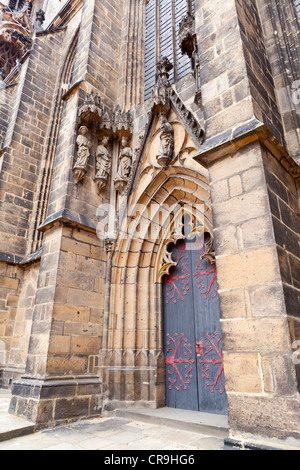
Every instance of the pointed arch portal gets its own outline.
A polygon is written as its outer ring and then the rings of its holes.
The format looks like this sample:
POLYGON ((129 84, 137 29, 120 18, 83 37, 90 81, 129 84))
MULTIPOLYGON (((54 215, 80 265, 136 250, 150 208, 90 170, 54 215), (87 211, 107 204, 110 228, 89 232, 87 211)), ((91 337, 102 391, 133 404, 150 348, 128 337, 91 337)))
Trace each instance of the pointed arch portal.
POLYGON ((218 414, 227 414, 227 397, 225 387, 225 383, 223 357, 216 269, 213 257, 208 254, 213 244, 210 234, 203 228, 202 233, 195 233, 190 216, 186 215, 183 224, 183 238, 169 245, 168 250, 171 259, 175 265, 162 277, 163 289, 163 325, 166 384, 166 403, 169 407, 199 411, 218 414))
POLYGON ((208 172, 194 161, 193 157, 202 141, 203 131, 177 97, 172 95, 170 111, 167 118, 173 129, 173 157, 167 166, 161 167, 157 159, 161 148, 161 121, 157 115, 149 120, 127 194, 118 203, 118 233, 111 257, 111 265, 103 321, 103 342, 100 354, 100 372, 108 407, 116 407, 125 401, 128 407, 137 402, 142 406, 169 406, 226 415, 227 403, 223 365, 220 320, 214 260, 212 256, 212 219, 208 172))

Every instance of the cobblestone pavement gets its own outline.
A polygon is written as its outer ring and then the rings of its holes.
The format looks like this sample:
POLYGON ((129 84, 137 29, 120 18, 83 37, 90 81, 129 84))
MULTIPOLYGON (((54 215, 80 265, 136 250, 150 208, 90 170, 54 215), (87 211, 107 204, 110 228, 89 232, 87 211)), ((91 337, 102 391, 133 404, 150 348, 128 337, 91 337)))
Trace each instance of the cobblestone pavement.
POLYGON ((147 423, 139 421, 133 421, 123 418, 98 418, 78 422, 51 429, 45 430, 26 436, 16 438, 0 443, 0 450, 121 450, 184 450, 188 451, 209 450, 218 450, 222 448, 223 444, 223 438, 212 437, 202 434, 182 430, 177 428, 147 423))

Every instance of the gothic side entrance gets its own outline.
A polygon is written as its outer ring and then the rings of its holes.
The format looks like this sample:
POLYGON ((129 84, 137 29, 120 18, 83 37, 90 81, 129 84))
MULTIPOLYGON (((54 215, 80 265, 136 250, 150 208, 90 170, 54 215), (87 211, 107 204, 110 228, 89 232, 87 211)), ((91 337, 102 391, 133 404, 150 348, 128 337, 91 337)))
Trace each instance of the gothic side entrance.
POLYGON ((227 415, 227 399, 223 364, 222 341, 220 323, 219 301, 217 289, 216 268, 212 261, 202 256, 206 254, 206 244, 199 238, 190 239, 186 238, 170 245, 168 251, 172 253, 172 259, 177 263, 163 279, 164 333, 164 349, 166 369, 166 404, 170 407, 219 414, 227 415))

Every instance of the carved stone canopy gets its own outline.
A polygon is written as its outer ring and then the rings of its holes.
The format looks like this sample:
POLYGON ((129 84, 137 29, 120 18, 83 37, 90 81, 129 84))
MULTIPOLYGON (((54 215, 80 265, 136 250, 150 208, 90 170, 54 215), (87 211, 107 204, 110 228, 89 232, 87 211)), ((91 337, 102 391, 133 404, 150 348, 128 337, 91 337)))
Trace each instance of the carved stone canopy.
POLYGON ((78 114, 81 124, 85 124, 88 125, 94 122, 97 123, 101 120, 103 109, 103 105, 102 105, 100 97, 92 92, 91 94, 86 95, 83 106, 80 107, 78 114))
POLYGON ((179 44, 183 55, 187 55, 191 59, 195 50, 195 46, 196 36, 194 28, 194 20, 195 20, 194 16, 188 13, 182 19, 179 25, 179 44))
POLYGON ((97 133, 99 138, 107 136, 113 139, 118 139, 120 140, 124 137, 131 139, 133 131, 133 122, 130 110, 129 112, 124 112, 118 104, 112 112, 112 110, 104 109, 101 99, 98 95, 92 92, 86 95, 83 105, 79 108, 78 115, 79 121, 81 125, 86 125, 88 126, 93 123, 97 126, 97 133))

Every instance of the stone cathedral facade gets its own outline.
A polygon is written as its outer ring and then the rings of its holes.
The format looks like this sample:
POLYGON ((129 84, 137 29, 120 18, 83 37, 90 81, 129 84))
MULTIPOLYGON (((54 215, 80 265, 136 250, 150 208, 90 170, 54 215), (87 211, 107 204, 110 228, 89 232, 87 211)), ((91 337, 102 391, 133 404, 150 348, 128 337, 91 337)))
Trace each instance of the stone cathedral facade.
POLYGON ((40 428, 125 407, 174 407, 228 415, 230 439, 240 441, 300 439, 300 226, 299 222, 300 132, 300 41, 299 2, 292 0, 63 0, 1 1, 0 33, 0 386, 13 390, 9 411, 35 423, 40 428))

